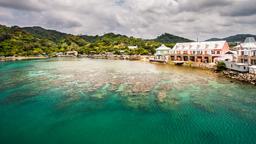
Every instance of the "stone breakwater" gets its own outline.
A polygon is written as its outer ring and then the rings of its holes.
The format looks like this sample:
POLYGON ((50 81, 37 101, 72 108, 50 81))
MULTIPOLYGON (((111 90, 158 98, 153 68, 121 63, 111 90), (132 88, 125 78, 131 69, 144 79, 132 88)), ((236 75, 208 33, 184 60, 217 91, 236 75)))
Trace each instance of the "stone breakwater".
POLYGON ((223 74, 228 77, 230 78, 244 82, 250 83, 254 85, 256 85, 256 74, 245 73, 241 73, 233 71, 224 71, 223 74))

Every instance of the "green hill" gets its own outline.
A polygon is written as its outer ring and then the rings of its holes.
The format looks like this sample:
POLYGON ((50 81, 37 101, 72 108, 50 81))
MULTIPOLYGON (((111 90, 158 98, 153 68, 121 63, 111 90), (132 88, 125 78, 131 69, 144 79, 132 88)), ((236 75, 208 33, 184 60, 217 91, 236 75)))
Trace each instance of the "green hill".
POLYGON ((53 30, 49 30, 36 26, 34 27, 25 27, 21 29, 23 30, 31 34, 32 34, 37 37, 42 38, 48 39, 55 42, 58 42, 66 36, 67 34, 53 30))
POLYGON ((191 42, 193 41, 182 37, 177 36, 166 33, 164 34, 163 34, 159 36, 155 39, 152 40, 163 43, 171 43, 186 42, 191 42))
POLYGON ((239 34, 237 35, 231 36, 224 38, 214 38, 206 40, 207 41, 215 41, 226 40, 228 42, 233 43, 238 42, 242 42, 248 37, 252 37, 256 38, 256 35, 248 34, 239 34))
POLYGON ((185 42, 192 41, 187 39, 180 37, 168 34, 167 33, 160 36, 155 39, 150 40, 146 40, 141 38, 130 37, 123 35, 111 33, 108 33, 101 36, 77 35, 68 34, 60 32, 54 30, 50 30, 39 27, 26 27, 22 28, 17 26, 9 27, 2 25, 0 25, 0 56, 22 56, 47 55, 53 55, 57 52, 63 52, 72 50, 76 50, 81 54, 100 54, 108 52, 111 52, 115 54, 120 54, 120 50, 127 54, 131 55, 135 54, 146 55, 155 53, 155 49, 163 43, 170 47, 172 47, 177 42, 185 42), (127 46, 133 46, 138 45, 138 49, 131 50, 127 46))

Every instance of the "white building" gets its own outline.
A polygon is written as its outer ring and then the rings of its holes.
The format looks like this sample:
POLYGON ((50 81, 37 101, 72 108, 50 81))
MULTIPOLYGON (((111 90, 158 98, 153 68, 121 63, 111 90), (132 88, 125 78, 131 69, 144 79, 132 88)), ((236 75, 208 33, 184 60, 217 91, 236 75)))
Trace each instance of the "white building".
POLYGON ((137 44, 136 46, 128 46, 128 48, 132 50, 137 49, 138 49, 138 48, 137 44))
POLYGON ((237 62, 237 56, 238 58, 237 51, 229 51, 227 52, 219 58, 218 57, 217 61, 224 61, 237 62))
POLYGON ((234 70, 232 71, 245 72, 243 73, 249 72, 249 65, 244 63, 238 63, 231 61, 224 61, 225 64, 227 69, 234 70))
POLYGON ((238 45, 237 47, 239 48, 238 53, 238 62, 241 63, 248 63, 250 65, 256 65, 256 42, 254 38, 253 37, 249 37, 247 38, 246 38, 245 42, 238 45))
POLYGON ((156 53, 154 59, 150 60, 152 61, 161 62, 167 62, 169 59, 169 53, 170 55, 171 48, 167 47, 163 44, 158 48, 156 49, 156 53))
POLYGON ((78 52, 76 51, 68 51, 64 54, 67 56, 78 56, 78 52))

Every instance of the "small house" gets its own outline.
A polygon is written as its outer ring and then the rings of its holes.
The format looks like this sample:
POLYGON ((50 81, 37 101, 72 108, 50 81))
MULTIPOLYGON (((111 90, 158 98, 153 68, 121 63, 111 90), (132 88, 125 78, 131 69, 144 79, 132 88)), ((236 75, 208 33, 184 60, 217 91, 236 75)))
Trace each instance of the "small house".
POLYGON ((67 56, 78 56, 78 52, 76 51, 69 51, 64 54, 67 56))
POLYGON ((171 48, 167 47, 163 44, 158 48, 157 47, 156 52, 153 60, 150 61, 164 62, 167 62, 169 59, 169 55, 171 48))

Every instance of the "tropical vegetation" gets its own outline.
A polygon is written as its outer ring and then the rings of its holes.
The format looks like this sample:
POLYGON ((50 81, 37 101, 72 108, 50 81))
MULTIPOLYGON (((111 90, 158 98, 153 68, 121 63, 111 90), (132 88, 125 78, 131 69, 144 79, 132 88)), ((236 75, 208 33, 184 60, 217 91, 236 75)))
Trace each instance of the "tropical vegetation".
POLYGON ((26 27, 22 28, 17 26, 9 27, 2 25, 0 25, 0 56, 24 56, 47 55, 53 55, 58 52, 64 52, 73 50, 77 51, 81 54, 101 54, 109 52, 116 54, 141 55, 149 55, 155 53, 155 49, 163 43, 170 47, 174 46, 176 42, 183 42, 192 41, 187 39, 169 34, 164 34, 160 36, 155 39, 147 40, 139 38, 125 36, 120 34, 108 33, 101 36, 77 35, 68 34, 60 32, 53 30, 49 30, 39 27, 26 27), (139 47, 136 49, 129 49, 128 46, 135 46, 135 45, 139 47))

